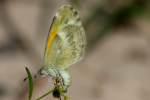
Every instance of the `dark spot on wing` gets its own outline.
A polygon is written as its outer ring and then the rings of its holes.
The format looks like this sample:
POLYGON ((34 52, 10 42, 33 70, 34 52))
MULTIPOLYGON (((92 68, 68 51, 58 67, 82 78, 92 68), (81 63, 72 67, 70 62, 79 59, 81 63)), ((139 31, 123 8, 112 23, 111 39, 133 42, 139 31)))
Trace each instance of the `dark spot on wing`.
POLYGON ((69 6, 70 10, 71 10, 75 9, 71 6, 69 6))
POLYGON ((74 9, 73 15, 76 16, 78 15, 78 12, 75 10, 74 9))

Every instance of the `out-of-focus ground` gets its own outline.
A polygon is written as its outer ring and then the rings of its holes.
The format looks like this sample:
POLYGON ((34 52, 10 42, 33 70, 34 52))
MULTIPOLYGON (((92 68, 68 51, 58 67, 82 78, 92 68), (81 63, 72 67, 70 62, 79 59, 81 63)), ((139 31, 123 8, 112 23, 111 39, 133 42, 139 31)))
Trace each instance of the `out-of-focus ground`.
MULTIPOLYGON (((88 43, 87 52, 85 58, 80 62, 74 65, 70 69, 70 73, 72 76, 72 84, 69 89, 68 94, 71 98, 71 100, 150 100, 150 8, 150 4, 148 0, 103 0, 99 1, 95 0, 71 0, 70 2, 76 6, 79 9, 81 18, 86 31, 88 43)), ((39 69, 42 64, 43 54, 45 46, 47 36, 50 24, 55 13, 59 6, 69 1, 55 0, 0 0, 0 100, 16 100, 25 99, 26 92, 25 84, 23 80, 26 76, 25 67, 28 66, 34 75, 39 69)), ((44 89, 47 89, 48 85, 47 79, 42 79, 37 83, 37 95, 45 93, 44 89)), ((51 98, 46 98, 45 100, 49 100, 51 98)), ((52 96, 51 100, 53 100, 52 96)))

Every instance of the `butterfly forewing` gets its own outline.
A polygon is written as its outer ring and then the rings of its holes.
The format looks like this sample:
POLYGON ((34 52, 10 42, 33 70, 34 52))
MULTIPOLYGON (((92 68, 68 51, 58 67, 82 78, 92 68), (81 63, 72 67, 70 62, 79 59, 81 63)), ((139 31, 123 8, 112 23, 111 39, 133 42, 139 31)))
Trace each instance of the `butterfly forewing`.
POLYGON ((70 5, 65 5, 59 8, 53 20, 50 30, 45 51, 45 56, 44 63, 45 67, 54 67, 63 68, 63 69, 67 68, 74 63, 78 61, 83 57, 85 50, 86 43, 85 32, 81 23, 78 12, 70 5))

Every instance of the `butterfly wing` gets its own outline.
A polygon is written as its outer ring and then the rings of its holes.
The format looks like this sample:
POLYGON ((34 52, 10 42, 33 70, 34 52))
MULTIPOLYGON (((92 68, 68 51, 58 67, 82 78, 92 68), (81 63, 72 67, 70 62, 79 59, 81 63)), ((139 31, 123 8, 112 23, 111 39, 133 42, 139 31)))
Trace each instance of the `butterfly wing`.
POLYGON ((80 60, 83 56, 85 51, 86 41, 85 32, 81 23, 78 12, 70 5, 65 5, 61 7, 60 8, 56 14, 56 15, 53 20, 53 22, 50 29, 47 41, 44 57, 44 66, 47 67, 56 67, 64 69, 75 63, 80 60))

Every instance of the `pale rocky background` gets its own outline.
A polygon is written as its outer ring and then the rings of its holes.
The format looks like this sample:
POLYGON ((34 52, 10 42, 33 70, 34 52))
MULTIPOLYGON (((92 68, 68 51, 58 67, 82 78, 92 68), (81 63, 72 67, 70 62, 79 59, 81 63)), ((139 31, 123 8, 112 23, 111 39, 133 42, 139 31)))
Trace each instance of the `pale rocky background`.
MULTIPOLYGON (((68 94, 72 100, 150 100, 150 15, 149 2, 140 0, 80 0, 71 0, 70 2, 75 5, 76 5, 80 12, 80 15, 84 25, 86 31, 88 43, 87 51, 84 59, 78 63, 70 67, 70 73, 72 77, 72 84, 69 89, 68 94), (110 14, 114 12, 122 7, 127 6, 137 1, 137 2, 141 2, 137 5, 142 5, 144 1, 145 10, 141 14, 137 14, 129 19, 122 22, 122 17, 126 16, 126 14, 120 17, 116 21, 120 20, 119 24, 114 23, 108 27, 104 28, 104 27, 110 17, 104 15, 97 10, 97 20, 95 19, 96 17, 89 17, 93 13, 94 8, 102 8, 110 14), (103 31, 101 31, 102 28, 106 29, 103 31), (98 16, 101 14, 102 18, 98 16)), ((50 24, 55 13, 59 6, 69 1, 59 0, 0 0, 0 100, 27 100, 27 91, 26 82, 22 82, 26 75, 25 67, 28 66, 34 75, 39 69, 42 64, 43 54, 45 46, 47 36, 50 24)), ((46 92, 51 86, 48 82, 46 78, 36 80, 34 93, 34 97, 37 97, 42 94, 46 92)), ((48 97, 42 100, 57 100, 52 97, 48 97)))

